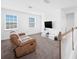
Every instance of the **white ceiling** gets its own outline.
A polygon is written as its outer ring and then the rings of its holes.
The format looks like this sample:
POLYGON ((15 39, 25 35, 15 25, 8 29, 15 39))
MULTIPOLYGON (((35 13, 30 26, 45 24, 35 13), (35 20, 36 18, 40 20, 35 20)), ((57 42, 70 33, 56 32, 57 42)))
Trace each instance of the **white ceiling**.
POLYGON ((76 6, 77 2, 76 0, 25 0, 25 4, 32 5, 33 6, 37 6, 38 4, 38 7, 45 6, 53 7, 58 8, 62 8, 67 7, 76 6), (46 1, 50 2, 48 3, 44 2, 46 1))
POLYGON ((60 8, 65 8, 76 7, 77 2, 75 1, 77 0, 45 0, 47 1, 49 1, 49 3, 44 2, 46 1, 44 0, 1 0, 1 7, 15 10, 23 11, 27 12, 25 11, 34 12, 41 13, 45 12, 43 13, 53 14, 55 10, 62 9, 60 8), (30 7, 30 8, 29 9, 29 7, 30 7))
POLYGON ((17 6, 20 2, 20 5, 18 6, 22 5, 26 7, 26 8, 30 6, 37 8, 43 7, 44 8, 48 8, 46 7, 53 8, 62 8, 69 7, 76 6, 77 2, 76 0, 2 0, 1 2, 3 7, 5 4, 5 6, 10 4, 11 5, 15 3, 15 6, 17 3, 17 6), (44 2, 46 1, 50 2, 48 3, 44 2))

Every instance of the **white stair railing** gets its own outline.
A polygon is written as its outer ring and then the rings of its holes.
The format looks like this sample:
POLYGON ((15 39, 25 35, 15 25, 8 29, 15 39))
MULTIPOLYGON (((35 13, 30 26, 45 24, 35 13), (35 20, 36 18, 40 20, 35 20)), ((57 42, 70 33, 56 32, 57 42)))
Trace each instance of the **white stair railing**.
POLYGON ((72 32, 72 50, 74 50, 74 46, 73 35, 75 33, 73 33, 76 28, 77 30, 77 27, 75 27, 66 32, 65 33, 59 32, 58 36, 59 44, 59 59, 62 59, 61 56, 62 58, 61 54, 62 56, 61 51, 61 46, 62 48, 61 44, 61 41, 64 39, 62 38, 72 32))

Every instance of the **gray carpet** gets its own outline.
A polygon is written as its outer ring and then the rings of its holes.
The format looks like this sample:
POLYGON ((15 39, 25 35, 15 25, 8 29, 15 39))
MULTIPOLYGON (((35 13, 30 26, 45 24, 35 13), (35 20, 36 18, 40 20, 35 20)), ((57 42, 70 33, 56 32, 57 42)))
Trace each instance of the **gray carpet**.
POLYGON ((58 41, 56 41, 42 37, 41 36, 40 34, 34 34, 36 35, 31 35, 31 37, 36 39, 37 43, 37 47, 35 52, 33 52, 30 54, 24 56, 20 58, 15 58, 14 53, 12 49, 12 48, 11 44, 9 40, 2 40, 1 43, 1 59, 59 59, 59 48, 58 41))

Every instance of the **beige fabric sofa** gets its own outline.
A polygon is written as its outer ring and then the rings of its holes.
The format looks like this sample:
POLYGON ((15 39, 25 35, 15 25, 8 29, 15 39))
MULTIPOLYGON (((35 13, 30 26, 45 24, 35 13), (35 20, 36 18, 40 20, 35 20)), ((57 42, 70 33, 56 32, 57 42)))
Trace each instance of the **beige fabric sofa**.
POLYGON ((12 43, 12 44, 14 47, 15 56, 18 57, 20 57, 30 53, 36 50, 36 40, 32 38, 26 38, 26 41, 24 42, 21 41, 22 38, 19 37, 24 35, 26 34, 22 33, 18 34, 14 33, 10 35, 10 40, 12 43))

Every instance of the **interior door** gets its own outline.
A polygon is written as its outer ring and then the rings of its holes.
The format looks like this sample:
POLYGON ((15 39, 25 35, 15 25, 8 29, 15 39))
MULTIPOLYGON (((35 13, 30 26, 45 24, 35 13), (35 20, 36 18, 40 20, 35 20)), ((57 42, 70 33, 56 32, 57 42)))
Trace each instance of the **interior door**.
POLYGON ((74 27, 74 24, 75 20, 74 22, 75 18, 75 14, 73 13, 67 13, 66 16, 67 26, 67 30, 72 29, 70 28, 74 27))

